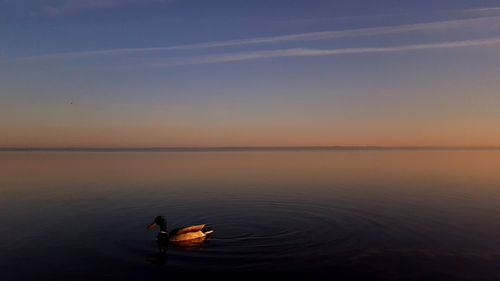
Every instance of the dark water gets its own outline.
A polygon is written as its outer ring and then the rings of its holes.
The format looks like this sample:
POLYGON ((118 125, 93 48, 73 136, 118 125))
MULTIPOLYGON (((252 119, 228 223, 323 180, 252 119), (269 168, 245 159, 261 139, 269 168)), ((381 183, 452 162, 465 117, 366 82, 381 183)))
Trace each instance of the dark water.
POLYGON ((0 280, 154 280, 196 275, 242 278, 277 276, 290 279, 325 276, 338 280, 500 280, 500 151, 360 151, 234 152, 97 152, 0 152, 0 280), (155 242, 156 232, 144 229, 158 213, 167 216, 169 228, 207 222, 216 232, 201 246, 189 248, 170 247, 165 255, 159 254, 155 242))

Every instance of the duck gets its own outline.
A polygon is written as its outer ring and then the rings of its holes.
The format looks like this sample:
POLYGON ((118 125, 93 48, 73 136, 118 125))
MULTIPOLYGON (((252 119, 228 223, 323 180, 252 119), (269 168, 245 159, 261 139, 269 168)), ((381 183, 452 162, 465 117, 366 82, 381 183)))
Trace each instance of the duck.
POLYGON ((159 228, 159 232, 157 237, 160 248, 163 248, 166 244, 171 243, 178 245, 183 246, 183 245, 190 246, 194 244, 198 244, 206 240, 209 235, 213 233, 213 230, 204 224, 195 225, 184 227, 177 228, 169 232, 167 229, 167 223, 166 219, 162 216, 157 216, 152 223, 147 226, 148 229, 152 229, 158 226, 159 228))

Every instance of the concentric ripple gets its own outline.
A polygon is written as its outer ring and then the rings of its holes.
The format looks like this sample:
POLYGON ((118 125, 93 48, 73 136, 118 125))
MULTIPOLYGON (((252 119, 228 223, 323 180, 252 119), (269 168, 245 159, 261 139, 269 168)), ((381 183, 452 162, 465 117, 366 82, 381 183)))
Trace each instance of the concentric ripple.
POLYGON ((172 261, 171 265, 180 268, 187 268, 208 269, 215 266, 220 270, 231 269, 265 270, 271 268, 289 268, 291 262, 300 261, 300 267, 310 267, 326 265, 334 258, 353 258, 354 254, 359 254, 360 241, 363 234, 360 230, 378 228, 385 228, 384 224, 377 221, 373 214, 369 214, 330 204, 322 204, 305 201, 297 201, 287 200, 279 201, 267 200, 253 201, 233 200, 225 206, 211 209, 200 216, 185 214, 177 220, 185 222, 204 222, 210 225, 215 231, 206 243, 195 249, 169 249, 169 255, 172 261))

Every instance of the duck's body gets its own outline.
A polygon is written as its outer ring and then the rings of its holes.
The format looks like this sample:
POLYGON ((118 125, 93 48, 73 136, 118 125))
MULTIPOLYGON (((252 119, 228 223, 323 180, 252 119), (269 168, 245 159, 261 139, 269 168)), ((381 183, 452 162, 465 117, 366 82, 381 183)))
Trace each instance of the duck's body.
POLYGON ((209 234, 214 232, 204 224, 190 226, 188 227, 183 227, 175 229, 169 232, 166 227, 166 220, 160 216, 154 219, 156 220, 147 227, 151 228, 155 226, 160 226, 160 231, 158 235, 158 241, 160 248, 164 248, 168 243, 172 243, 183 246, 184 245, 188 246, 201 243, 206 239, 209 234))
POLYGON ((204 240, 207 236, 209 234, 213 232, 214 231, 210 229, 204 224, 200 224, 202 225, 197 225, 175 229, 169 233, 169 241, 172 242, 176 243, 177 242, 181 242, 193 240, 200 240, 200 239, 204 240))

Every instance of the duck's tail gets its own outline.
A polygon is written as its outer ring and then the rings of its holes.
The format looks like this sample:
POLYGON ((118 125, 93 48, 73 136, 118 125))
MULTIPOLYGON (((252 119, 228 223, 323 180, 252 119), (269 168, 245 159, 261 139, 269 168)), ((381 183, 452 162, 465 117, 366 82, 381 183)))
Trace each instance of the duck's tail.
POLYGON ((204 234, 205 234, 207 235, 212 233, 214 232, 210 227, 206 226, 201 230, 204 234))

